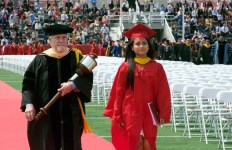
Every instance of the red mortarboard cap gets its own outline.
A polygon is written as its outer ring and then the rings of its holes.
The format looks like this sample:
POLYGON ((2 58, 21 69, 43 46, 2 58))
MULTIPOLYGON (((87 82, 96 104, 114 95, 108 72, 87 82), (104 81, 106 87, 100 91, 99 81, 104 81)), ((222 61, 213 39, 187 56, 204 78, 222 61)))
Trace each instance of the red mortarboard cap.
POLYGON ((155 35, 156 33, 157 32, 153 30, 146 26, 141 23, 140 23, 136 25, 127 31, 123 34, 124 36, 130 39, 137 38, 149 38, 155 35))

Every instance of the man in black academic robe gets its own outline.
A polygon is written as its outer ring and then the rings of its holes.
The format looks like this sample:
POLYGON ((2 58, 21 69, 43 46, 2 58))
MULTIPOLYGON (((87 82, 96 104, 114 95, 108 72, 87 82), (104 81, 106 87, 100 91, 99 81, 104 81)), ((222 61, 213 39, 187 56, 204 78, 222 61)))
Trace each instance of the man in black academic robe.
POLYGON ((180 50, 179 54, 180 52, 179 56, 180 54, 180 60, 183 61, 190 62, 191 60, 191 50, 192 52, 191 48, 191 44, 190 39, 186 39, 186 42, 181 46, 180 50))
POLYGON ((178 41, 174 44, 173 49, 173 60, 178 61, 179 59, 179 52, 183 43, 181 41, 181 37, 178 37, 178 41))
MULTIPOLYGON (((83 119, 81 113, 80 106, 77 99, 80 98, 83 108, 85 102, 89 102, 91 98, 91 92, 93 81, 93 73, 84 74, 69 82, 67 82, 73 74, 75 74, 80 59, 82 59, 82 55, 77 53, 70 49, 66 49, 61 57, 58 53, 53 52, 53 47, 36 56, 32 61, 26 70, 22 84, 22 98, 21 107, 22 111, 25 111, 25 115, 28 120, 27 132, 30 150, 58 150, 62 149, 69 150, 82 150, 81 142, 81 138, 83 130, 83 119), (47 112, 47 114, 39 120, 35 122, 34 116, 38 113, 40 108, 45 106, 52 98, 56 94, 58 89, 62 94, 63 96, 55 102, 47 112), (29 111, 28 111, 27 107, 35 107, 29 111), (76 90, 65 91, 67 88, 76 90), (31 112, 34 115, 28 116, 31 112)), ((63 33, 70 33, 70 28, 63 25, 52 25, 48 32, 48 34, 53 36, 60 33, 62 34, 61 39, 65 34, 63 33), (50 31, 52 27, 53 31, 50 31), (50 32, 56 32, 54 33, 49 33, 50 32)))
POLYGON ((209 38, 205 38, 205 42, 200 48, 199 53, 199 57, 202 64, 211 64, 213 63, 212 50, 212 44, 211 46, 209 38))
POLYGON ((162 45, 160 45, 158 49, 159 53, 159 58, 162 60, 171 60, 172 58, 172 47, 169 43, 169 39, 168 41, 166 38, 162 40, 162 45))
POLYGON ((194 42, 191 46, 191 48, 192 52, 191 50, 192 61, 193 63, 198 65, 200 62, 199 57, 199 53, 200 45, 198 37, 195 37, 194 42))

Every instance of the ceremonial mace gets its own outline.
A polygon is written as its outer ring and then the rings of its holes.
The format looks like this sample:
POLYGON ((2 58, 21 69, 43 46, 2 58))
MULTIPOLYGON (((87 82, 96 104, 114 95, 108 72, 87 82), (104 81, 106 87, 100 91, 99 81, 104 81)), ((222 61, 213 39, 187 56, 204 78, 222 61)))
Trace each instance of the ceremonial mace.
MULTIPOLYGON (((76 69, 76 73, 70 78, 70 82, 71 81, 77 78, 77 77, 82 75, 86 73, 90 73, 97 65, 97 63, 95 59, 98 57, 94 54, 90 54, 92 55, 86 55, 79 63, 79 67, 76 69)), ((44 107, 40 108, 40 112, 35 116, 35 120, 37 121, 43 117, 43 116, 47 115, 47 112, 52 105, 61 97, 61 92, 57 92, 57 93, 44 107)))

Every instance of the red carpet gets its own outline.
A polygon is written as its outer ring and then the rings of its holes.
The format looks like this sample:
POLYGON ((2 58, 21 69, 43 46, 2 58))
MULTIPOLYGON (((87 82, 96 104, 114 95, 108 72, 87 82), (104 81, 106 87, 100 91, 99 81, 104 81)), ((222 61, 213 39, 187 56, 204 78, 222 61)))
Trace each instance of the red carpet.
MULTIPOLYGON (((24 116, 24 113, 21 112, 20 107, 21 97, 21 93, 11 87, 5 83, 1 81, 0 82, 0 103, 1 109, 0 118, 1 122, 0 127, 0 139, 1 143, 0 146, 0 150, 29 150, 29 148, 26 135, 26 120, 24 116)), ((83 150, 115 150, 111 143, 102 138, 101 138, 94 134, 84 134, 82 140, 83 146, 83 150)))

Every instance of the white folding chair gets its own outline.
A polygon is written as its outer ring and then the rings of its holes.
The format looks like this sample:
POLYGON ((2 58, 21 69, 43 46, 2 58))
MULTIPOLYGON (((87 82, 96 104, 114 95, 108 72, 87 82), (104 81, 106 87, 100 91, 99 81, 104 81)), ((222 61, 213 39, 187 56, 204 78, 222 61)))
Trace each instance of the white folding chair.
POLYGON ((201 142, 204 137, 204 139, 207 145, 208 143, 208 141, 219 141, 214 139, 210 140, 207 138, 210 137, 216 138, 218 137, 218 133, 217 129, 218 123, 217 117, 218 113, 216 111, 216 103, 217 93, 226 89, 222 88, 206 87, 204 87, 200 89, 199 94, 199 101, 201 113, 201 120, 202 130, 201 142))
POLYGON ((219 118, 219 130, 220 134, 219 148, 222 148, 223 150, 228 149, 226 148, 232 148, 231 141, 232 143, 232 135, 231 137, 232 129, 232 104, 232 91, 221 91, 217 93, 217 95, 218 107, 217 107, 219 118), (229 146, 228 142, 230 142, 230 147, 229 146))
POLYGON ((97 101, 97 76, 98 68, 96 67, 93 71, 93 87, 91 93, 91 100, 92 102, 97 101))
POLYGON ((184 109, 185 107, 183 99, 183 88, 188 85, 192 85, 191 84, 185 83, 174 83, 170 85, 171 92, 171 96, 172 112, 172 130, 173 128, 176 133, 177 129, 177 125, 181 125, 180 126, 185 124, 185 113, 184 109))
POLYGON ((210 80, 211 79, 203 78, 198 78, 194 80, 196 81, 200 81, 204 83, 208 83, 210 80))
POLYGON ((232 89, 232 85, 216 85, 213 87, 220 88, 225 88, 227 90, 231 90, 232 89))
POLYGON ((219 83, 200 83, 199 86, 206 87, 214 87, 215 85, 219 85, 219 83))
POLYGON ((104 106, 106 106, 110 91, 112 86, 113 80, 113 74, 115 73, 111 72, 105 72, 103 75, 103 92, 104 106))
POLYGON ((101 102, 104 102, 104 89, 103 78, 103 74, 107 72, 105 71, 101 71, 99 69, 96 75, 96 82, 97 90, 96 88, 97 94, 97 99, 99 105, 101 102))
POLYGON ((187 81, 183 83, 191 83, 195 85, 198 85, 204 82, 202 81, 198 81, 192 80, 194 81, 187 81))
POLYGON ((201 135, 199 134, 191 134, 191 130, 195 130, 199 131, 201 130, 200 119, 199 121, 200 117, 199 117, 201 110, 200 111, 199 96, 199 92, 202 87, 195 85, 187 85, 189 86, 185 86, 183 90, 183 97, 185 108, 185 112, 186 118, 185 122, 186 122, 185 126, 184 135, 185 135, 187 131, 187 133, 189 138, 193 137, 191 136, 198 137, 201 135))
POLYGON ((224 84, 228 83, 228 81, 222 80, 220 81, 210 81, 207 83, 213 83, 220 84, 224 84))

